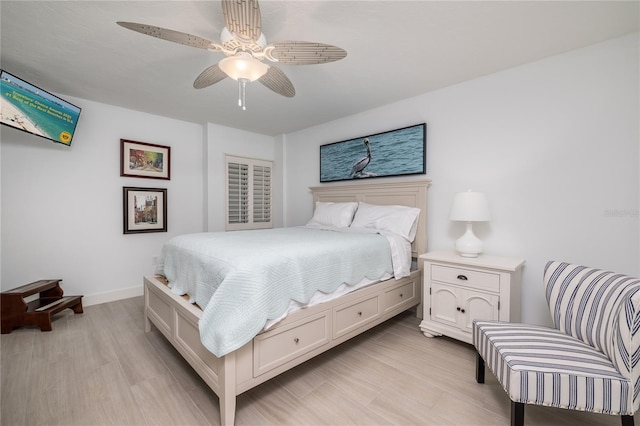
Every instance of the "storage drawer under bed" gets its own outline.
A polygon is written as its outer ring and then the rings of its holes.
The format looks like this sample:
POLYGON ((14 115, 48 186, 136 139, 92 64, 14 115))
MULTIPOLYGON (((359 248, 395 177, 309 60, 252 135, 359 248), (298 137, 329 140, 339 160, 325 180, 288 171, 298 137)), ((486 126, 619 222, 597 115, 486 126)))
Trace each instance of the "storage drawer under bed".
POLYGON ((254 339, 254 376, 258 376, 322 346, 329 343, 331 339, 329 311, 324 311, 300 321, 257 335, 254 339))
POLYGON ((333 338, 338 338, 364 325, 377 318, 381 315, 380 300, 380 295, 374 295, 350 304, 346 304, 333 309, 333 338))
POLYGON ((384 313, 404 307, 409 308, 419 302, 419 298, 421 282, 418 275, 418 278, 407 277, 403 280, 409 280, 387 290, 384 295, 384 304, 383 313, 384 313))

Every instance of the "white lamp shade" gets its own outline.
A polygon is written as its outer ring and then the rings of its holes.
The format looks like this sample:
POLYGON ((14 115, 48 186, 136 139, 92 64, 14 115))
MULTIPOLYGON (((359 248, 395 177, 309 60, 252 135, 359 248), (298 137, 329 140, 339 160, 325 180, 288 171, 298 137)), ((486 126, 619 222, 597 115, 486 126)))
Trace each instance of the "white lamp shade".
POLYGON ((221 70, 231 78, 235 80, 244 79, 251 81, 255 81, 264 75, 268 71, 269 66, 262 62, 254 58, 249 54, 245 52, 241 52, 235 55, 227 57, 221 60, 218 65, 221 70))
POLYGON ((472 229, 472 222, 483 221, 490 221, 490 215, 487 201, 484 193, 469 191, 457 193, 454 197, 449 217, 453 221, 462 221, 467 222, 466 231, 456 242, 456 250, 464 257, 476 257, 482 252, 483 246, 482 241, 475 236, 472 229))
POLYGON ((480 192, 476 192, 469 190, 469 191, 457 193, 454 197, 449 216, 450 220, 457 221, 473 222, 478 221, 488 221, 491 219, 487 201, 485 194, 480 192))

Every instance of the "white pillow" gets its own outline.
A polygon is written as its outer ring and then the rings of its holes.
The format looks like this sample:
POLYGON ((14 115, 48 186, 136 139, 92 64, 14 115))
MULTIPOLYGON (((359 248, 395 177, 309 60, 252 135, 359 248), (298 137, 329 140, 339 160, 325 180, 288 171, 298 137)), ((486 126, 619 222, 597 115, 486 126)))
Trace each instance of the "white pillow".
POLYGON ((352 221, 355 212, 358 206, 356 202, 337 203, 327 202, 316 202, 316 206, 314 214, 311 220, 306 224, 309 226, 317 225, 341 228, 349 227, 352 221))
POLYGON ((420 213, 420 209, 415 207, 402 206, 398 205, 374 205, 360 202, 355 215, 351 224, 352 228, 373 228, 378 230, 387 231, 400 235, 408 241, 412 243, 415 238, 417 227, 418 217, 420 213))

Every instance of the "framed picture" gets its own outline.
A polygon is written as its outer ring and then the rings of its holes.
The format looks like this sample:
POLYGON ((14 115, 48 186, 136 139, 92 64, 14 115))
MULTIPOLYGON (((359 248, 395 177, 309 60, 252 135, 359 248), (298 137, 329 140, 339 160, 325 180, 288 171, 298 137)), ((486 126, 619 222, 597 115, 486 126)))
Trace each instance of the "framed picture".
POLYGON ((326 182, 366 178, 421 174, 426 174, 426 123, 423 123, 399 129, 328 144, 320 145, 320 182, 326 182))
POLYGON ((126 176, 170 180, 170 147, 166 146, 121 139, 121 176, 126 176))
POLYGON ((167 232, 167 189, 163 188, 153 188, 123 187, 123 210, 124 234, 162 232, 167 232))

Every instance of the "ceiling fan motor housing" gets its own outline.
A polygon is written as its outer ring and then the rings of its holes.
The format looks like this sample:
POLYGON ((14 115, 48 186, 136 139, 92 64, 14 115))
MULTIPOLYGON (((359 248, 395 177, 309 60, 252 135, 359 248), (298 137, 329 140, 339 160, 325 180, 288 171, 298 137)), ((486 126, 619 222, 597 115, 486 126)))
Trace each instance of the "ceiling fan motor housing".
POLYGON ((224 53, 228 55, 233 55, 239 51, 245 51, 250 53, 256 58, 260 59, 264 58, 263 51, 267 44, 266 39, 262 32, 257 40, 251 40, 245 39, 236 34, 233 34, 224 26, 220 37, 222 45, 224 48, 224 53))

